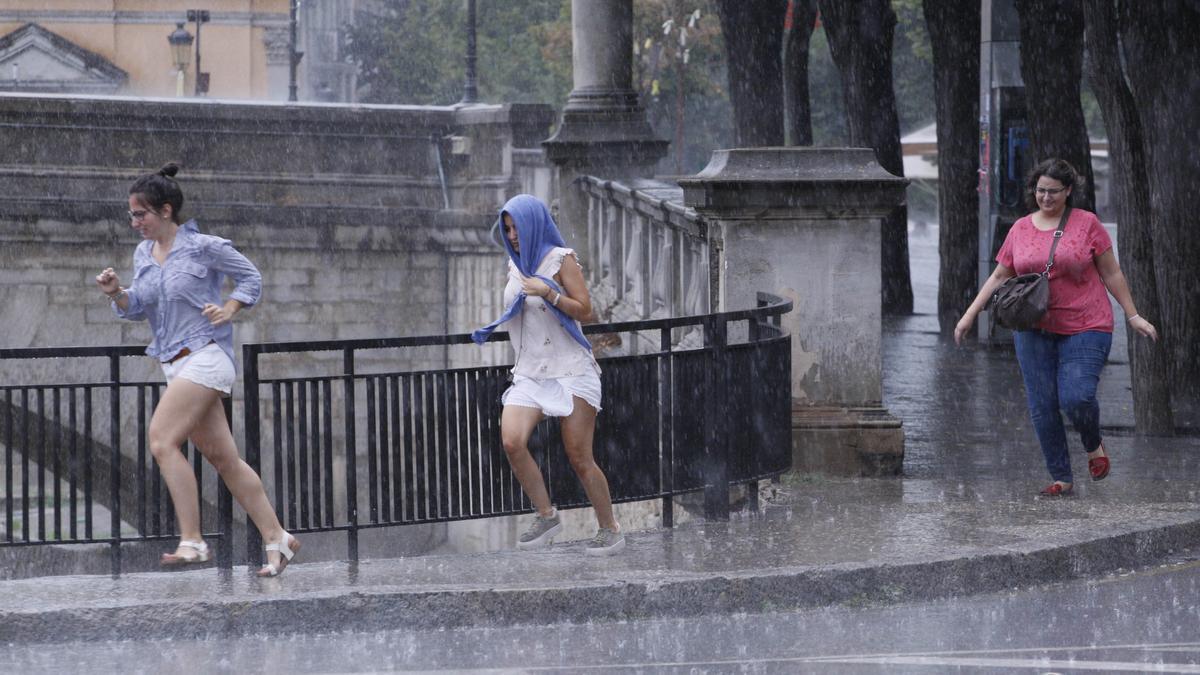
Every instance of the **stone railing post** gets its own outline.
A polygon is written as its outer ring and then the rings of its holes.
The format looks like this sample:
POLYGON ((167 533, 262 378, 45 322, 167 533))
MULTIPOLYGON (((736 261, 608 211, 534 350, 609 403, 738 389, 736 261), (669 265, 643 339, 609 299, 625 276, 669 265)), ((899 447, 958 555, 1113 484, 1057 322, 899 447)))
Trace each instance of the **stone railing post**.
POLYGON ((543 142, 547 160, 556 168, 559 204, 558 223, 569 245, 580 251, 587 251, 587 201, 573 183, 581 175, 590 175, 619 180, 652 175, 656 162, 666 154, 668 143, 655 138, 632 84, 633 0, 572 0, 573 72, 573 89, 564 108, 561 124, 553 137, 543 142))
POLYGON ((717 280, 715 312, 751 306, 757 291, 767 291, 792 300, 796 310, 782 318, 792 337, 793 469, 843 475, 884 475, 900 473, 904 448, 902 424, 882 407, 881 316, 881 219, 904 200, 907 181, 882 170, 870 149, 790 148, 725 149, 715 152, 708 166, 696 176, 680 180, 686 203, 709 220, 710 259, 717 280))

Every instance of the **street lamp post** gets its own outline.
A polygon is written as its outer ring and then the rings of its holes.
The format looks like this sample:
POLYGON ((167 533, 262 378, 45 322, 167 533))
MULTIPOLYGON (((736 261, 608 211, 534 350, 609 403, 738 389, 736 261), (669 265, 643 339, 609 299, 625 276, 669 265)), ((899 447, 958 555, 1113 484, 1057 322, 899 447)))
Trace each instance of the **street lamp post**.
POLYGON ((466 73, 464 93, 461 103, 476 103, 478 98, 477 71, 476 73, 477 59, 476 28, 476 0, 466 0, 466 35, 467 41, 466 50, 466 73))
POLYGON ((201 72, 201 47, 200 38, 202 25, 210 21, 210 10, 187 10, 187 21, 196 23, 195 52, 195 96, 201 96, 207 93, 209 88, 209 73, 201 72))
POLYGON ((191 49, 194 39, 192 35, 185 29, 183 22, 177 22, 175 30, 167 37, 171 49, 176 71, 176 97, 184 96, 185 74, 191 59, 191 49))
POLYGON ((289 19, 289 96, 288 101, 298 101, 297 66, 305 53, 297 50, 297 28, 300 0, 290 0, 289 19))

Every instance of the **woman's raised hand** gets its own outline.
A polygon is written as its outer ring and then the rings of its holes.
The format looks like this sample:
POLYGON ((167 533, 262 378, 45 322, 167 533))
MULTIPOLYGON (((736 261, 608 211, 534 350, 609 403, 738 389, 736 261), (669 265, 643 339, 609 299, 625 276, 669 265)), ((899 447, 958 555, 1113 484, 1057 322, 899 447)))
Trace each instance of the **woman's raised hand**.
POLYGON ((1156 328, 1147 320, 1139 316, 1134 316, 1129 322, 1130 327, 1142 335, 1150 338, 1155 341, 1159 338, 1156 328))
POLYGON ((550 287, 543 281, 535 277, 528 277, 522 276, 522 289, 528 296, 548 297, 551 291, 550 287))
POLYGON ((105 295, 112 295, 120 289, 119 277, 115 272, 113 268, 109 267, 104 269, 100 274, 95 277, 96 283, 105 295))
POLYGON ((202 315, 209 320, 212 326, 220 326, 231 322, 233 317, 233 312, 226 306, 221 306, 211 303, 206 303, 202 309, 202 315))

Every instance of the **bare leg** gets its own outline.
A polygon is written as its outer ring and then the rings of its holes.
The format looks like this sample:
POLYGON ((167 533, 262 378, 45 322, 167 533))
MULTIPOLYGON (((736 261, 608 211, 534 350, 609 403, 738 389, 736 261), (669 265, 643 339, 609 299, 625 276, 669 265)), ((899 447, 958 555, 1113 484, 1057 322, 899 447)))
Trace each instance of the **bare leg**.
POLYGON ((594 460, 593 450, 596 410, 580 397, 573 397, 574 408, 570 416, 561 419, 562 436, 567 456, 582 485, 596 513, 600 527, 613 530, 618 529, 613 513, 610 493, 606 477, 594 460))
POLYGON ((552 507, 541 471, 528 450, 528 441, 536 425, 544 418, 541 409, 507 404, 503 409, 501 419, 501 433, 503 447, 513 471, 526 494, 533 503, 539 515, 548 516, 552 513, 552 507))
MULTIPOLYGON (((191 467, 180 451, 180 446, 199 421, 210 404, 218 400, 219 393, 178 377, 168 385, 152 416, 149 429, 150 450, 157 463, 174 505, 180 533, 183 540, 200 541, 201 537, 197 484, 191 467)), ((185 555, 182 548, 176 550, 176 555, 185 555)))
MULTIPOLYGON (((283 529, 268 499, 260 477, 239 455, 226 418, 224 408, 219 398, 213 398, 206 411, 190 435, 202 453, 216 469, 233 496, 246 512, 259 530, 265 543, 272 544, 279 543, 282 538, 283 529)), ((268 551, 268 561, 278 567, 280 554, 276 551, 268 551)))

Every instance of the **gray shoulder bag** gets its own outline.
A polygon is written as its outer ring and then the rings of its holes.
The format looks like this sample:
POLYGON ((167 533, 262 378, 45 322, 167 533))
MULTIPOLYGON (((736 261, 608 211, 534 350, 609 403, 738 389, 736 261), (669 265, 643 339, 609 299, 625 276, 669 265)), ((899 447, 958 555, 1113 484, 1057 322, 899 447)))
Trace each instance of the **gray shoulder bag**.
POLYGON ((1049 275, 1054 259, 1055 251, 1062 237, 1071 209, 1067 206, 1054 233, 1054 237, 1046 267, 1042 272, 1023 274, 1007 279, 993 293, 986 308, 991 310, 997 323, 1012 330, 1031 330, 1035 328, 1047 310, 1049 297, 1049 275))

